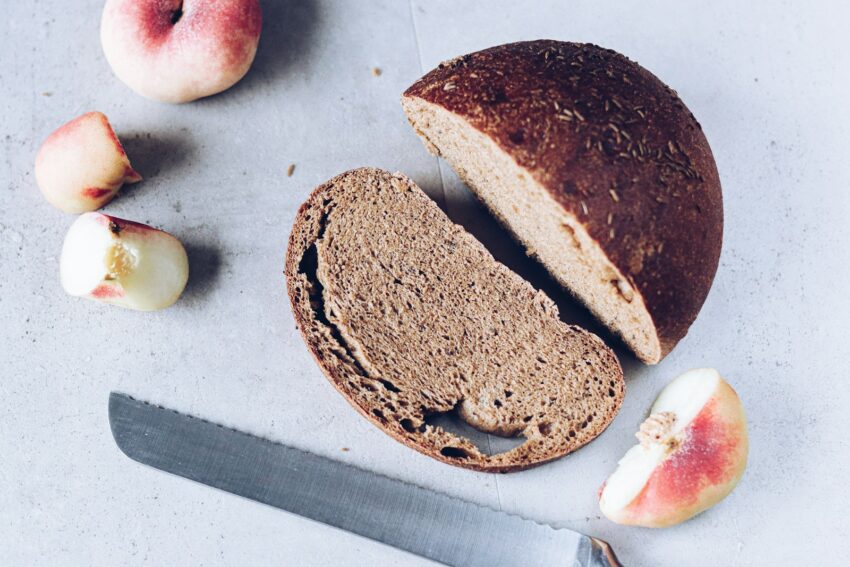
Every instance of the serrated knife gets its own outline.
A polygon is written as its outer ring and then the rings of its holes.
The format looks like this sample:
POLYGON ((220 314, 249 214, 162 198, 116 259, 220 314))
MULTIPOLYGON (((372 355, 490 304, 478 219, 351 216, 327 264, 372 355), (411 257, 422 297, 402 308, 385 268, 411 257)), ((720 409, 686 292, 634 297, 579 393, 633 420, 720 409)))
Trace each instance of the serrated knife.
POLYGON ((109 421, 116 444, 131 459, 158 469, 273 506, 297 515, 351 532, 447 565, 479 567, 537 566, 590 567, 620 566, 608 543, 567 529, 559 529, 458 499, 333 460, 290 447, 113 392, 109 399, 109 421))

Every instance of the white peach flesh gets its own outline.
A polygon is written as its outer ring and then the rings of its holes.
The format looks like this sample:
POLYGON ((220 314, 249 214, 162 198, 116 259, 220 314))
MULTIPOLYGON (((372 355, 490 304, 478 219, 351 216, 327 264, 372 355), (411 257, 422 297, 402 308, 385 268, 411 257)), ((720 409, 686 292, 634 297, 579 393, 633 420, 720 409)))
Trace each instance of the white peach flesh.
POLYGON ((68 213, 80 213, 96 210, 110 201, 125 183, 136 183, 142 178, 132 167, 124 149, 105 115, 99 112, 89 112, 67 123, 52 133, 41 146, 35 161, 35 175, 37 183, 46 199, 57 208, 68 213))
POLYGON ((79 217, 70 228, 64 243, 60 261, 60 277, 63 288, 69 295, 87 298, 132 309, 147 311, 165 308, 175 303, 184 289, 188 279, 188 257, 182 244, 172 235, 146 225, 97 213, 88 213, 79 217))
POLYGON ((734 489, 744 472, 748 450, 748 440, 745 415, 737 393, 712 369, 697 369, 685 373, 665 387, 653 406, 649 417, 642 425, 638 436, 640 443, 629 450, 619 462, 616 470, 605 483, 600 493, 600 508, 608 518, 618 523, 651 527, 670 526, 686 520, 716 504, 734 489))

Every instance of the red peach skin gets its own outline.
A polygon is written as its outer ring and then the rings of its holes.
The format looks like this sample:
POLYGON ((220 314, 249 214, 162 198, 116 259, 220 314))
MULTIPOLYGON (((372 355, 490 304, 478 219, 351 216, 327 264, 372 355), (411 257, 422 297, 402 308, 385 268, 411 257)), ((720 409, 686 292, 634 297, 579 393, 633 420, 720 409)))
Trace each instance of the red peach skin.
POLYGON ((642 441, 621 460, 619 468, 602 487, 600 505, 604 514, 617 523, 649 527, 666 527, 680 523, 710 508, 726 497, 738 483, 745 470, 748 452, 748 433, 743 407, 736 393, 714 370, 700 369, 685 374, 666 388, 653 408, 652 416, 644 423, 638 436, 642 441), (679 381, 689 378, 702 389, 688 391, 688 384, 679 381), (678 413, 678 418, 686 421, 677 423, 675 406, 691 404, 678 413), (693 407, 696 399, 702 402, 698 408, 693 407))
POLYGON ((101 20, 101 40, 105 56, 118 78, 139 94, 158 101, 181 103, 222 92, 238 82, 249 70, 256 53, 262 25, 262 18, 259 0, 107 0, 101 20))

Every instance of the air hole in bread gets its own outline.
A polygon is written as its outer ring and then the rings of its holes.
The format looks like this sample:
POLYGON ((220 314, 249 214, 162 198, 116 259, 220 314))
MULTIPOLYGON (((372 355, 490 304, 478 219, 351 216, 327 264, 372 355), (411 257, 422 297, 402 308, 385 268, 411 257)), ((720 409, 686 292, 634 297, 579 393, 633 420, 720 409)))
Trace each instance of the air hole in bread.
POLYGON ((483 454, 492 456, 507 452, 521 445, 527 440, 523 435, 508 437, 503 437, 499 435, 478 430, 460 417, 457 407, 445 412, 426 415, 424 424, 448 432, 473 444, 483 454))
POLYGON ((449 458, 455 458, 464 459, 469 458, 469 454, 466 450, 462 448, 449 446, 444 446, 440 451, 441 454, 449 458))
MULTIPOLYGON (((328 315, 333 312, 333 308, 325 305, 323 293, 324 288, 318 277, 319 260, 317 246, 315 242, 306 249, 298 264, 298 272, 305 275, 309 283, 308 292, 311 309, 317 322, 327 327, 330 331, 336 346, 335 350, 340 351, 344 358, 353 368, 355 373, 368 378, 369 374, 361 364, 355 352, 350 349, 341 331, 331 320, 328 315)), ((325 199, 322 205, 326 208, 319 220, 319 233, 316 241, 321 240, 324 235, 328 217, 333 209, 330 199, 325 199)), ((371 392, 375 389, 366 386, 371 392)))
POLYGON ((379 379, 379 382, 388 390, 392 392, 397 393, 401 391, 400 389, 396 387, 393 383, 388 380, 384 379, 379 379))
POLYGON ((405 418, 399 422, 402 428, 406 431, 411 433, 418 432, 424 432, 426 428, 426 424, 421 422, 418 426, 411 418, 405 418))

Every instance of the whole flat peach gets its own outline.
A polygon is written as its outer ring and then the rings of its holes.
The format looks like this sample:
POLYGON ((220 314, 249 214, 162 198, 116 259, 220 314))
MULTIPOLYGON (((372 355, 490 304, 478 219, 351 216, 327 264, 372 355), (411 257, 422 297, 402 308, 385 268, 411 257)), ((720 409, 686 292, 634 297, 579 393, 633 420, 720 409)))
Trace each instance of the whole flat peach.
POLYGON ((258 0, 106 0, 101 23, 101 42, 107 59, 118 78, 139 94, 155 100, 176 103, 187 102, 224 91, 239 81, 248 71, 255 57, 262 26, 261 8, 258 0))

